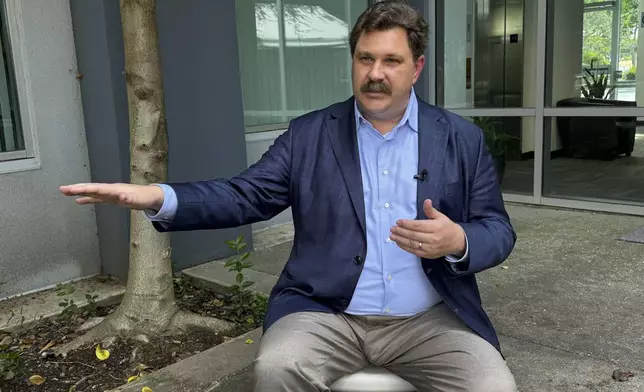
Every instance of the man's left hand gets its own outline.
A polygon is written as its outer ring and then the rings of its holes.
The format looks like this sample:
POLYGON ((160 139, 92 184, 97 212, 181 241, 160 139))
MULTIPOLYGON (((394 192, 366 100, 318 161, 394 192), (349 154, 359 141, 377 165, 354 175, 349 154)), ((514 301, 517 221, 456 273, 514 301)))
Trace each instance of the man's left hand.
POLYGON ((424 220, 412 220, 402 219, 397 221, 397 225, 391 228, 391 233, 390 238, 397 243, 399 247, 422 258, 435 259, 448 255, 452 255, 460 257, 465 253, 466 247, 465 233, 461 227, 446 216, 434 208, 430 199, 424 201, 423 209, 428 219, 424 220))

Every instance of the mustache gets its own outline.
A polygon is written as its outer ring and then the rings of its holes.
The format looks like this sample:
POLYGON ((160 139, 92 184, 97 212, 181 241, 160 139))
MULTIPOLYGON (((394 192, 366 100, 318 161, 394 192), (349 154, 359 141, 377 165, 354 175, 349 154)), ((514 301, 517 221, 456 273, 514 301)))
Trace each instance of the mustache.
POLYGON ((371 80, 362 85, 360 91, 363 93, 384 93, 388 95, 391 94, 391 87, 383 82, 379 82, 371 80))

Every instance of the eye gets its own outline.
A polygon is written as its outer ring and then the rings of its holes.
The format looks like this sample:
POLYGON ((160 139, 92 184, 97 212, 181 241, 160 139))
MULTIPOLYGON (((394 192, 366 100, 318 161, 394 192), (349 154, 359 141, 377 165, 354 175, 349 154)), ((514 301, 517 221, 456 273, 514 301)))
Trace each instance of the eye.
POLYGON ((399 64, 400 62, 400 60, 393 58, 389 58, 384 61, 388 64, 399 64))
POLYGON ((373 61, 372 57, 364 55, 360 56, 360 61, 365 62, 369 62, 373 61))

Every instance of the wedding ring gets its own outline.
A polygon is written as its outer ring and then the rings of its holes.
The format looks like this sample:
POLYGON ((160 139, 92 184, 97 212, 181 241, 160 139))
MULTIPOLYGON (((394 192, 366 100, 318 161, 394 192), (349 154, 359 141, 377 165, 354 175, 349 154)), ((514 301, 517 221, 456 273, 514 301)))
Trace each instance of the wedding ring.
POLYGON ((421 249, 422 249, 422 246, 423 244, 419 242, 418 244, 418 248, 421 249))

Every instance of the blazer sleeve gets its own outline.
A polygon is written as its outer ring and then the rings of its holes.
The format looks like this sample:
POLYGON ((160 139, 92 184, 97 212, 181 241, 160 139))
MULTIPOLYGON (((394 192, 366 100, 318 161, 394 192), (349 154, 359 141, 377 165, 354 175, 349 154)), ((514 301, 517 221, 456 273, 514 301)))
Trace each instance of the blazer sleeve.
POLYGON ((292 131, 290 126, 287 131, 280 135, 258 161, 236 176, 229 179, 219 178, 213 180, 167 184, 175 191, 177 199, 177 209, 173 221, 162 225, 158 222, 153 222, 154 227, 160 232, 217 229, 235 227, 270 219, 290 206, 291 153, 292 131))
POLYGON ((469 195, 469 214, 466 222, 460 223, 465 232, 468 243, 469 258, 466 262, 452 264, 453 268, 447 269, 458 275, 471 275, 500 264, 508 258, 513 249, 516 242, 516 234, 511 224, 509 216, 505 208, 500 185, 497 176, 492 157, 488 150, 482 132, 478 130, 480 136, 477 149, 473 150, 474 156, 475 168, 469 195))

